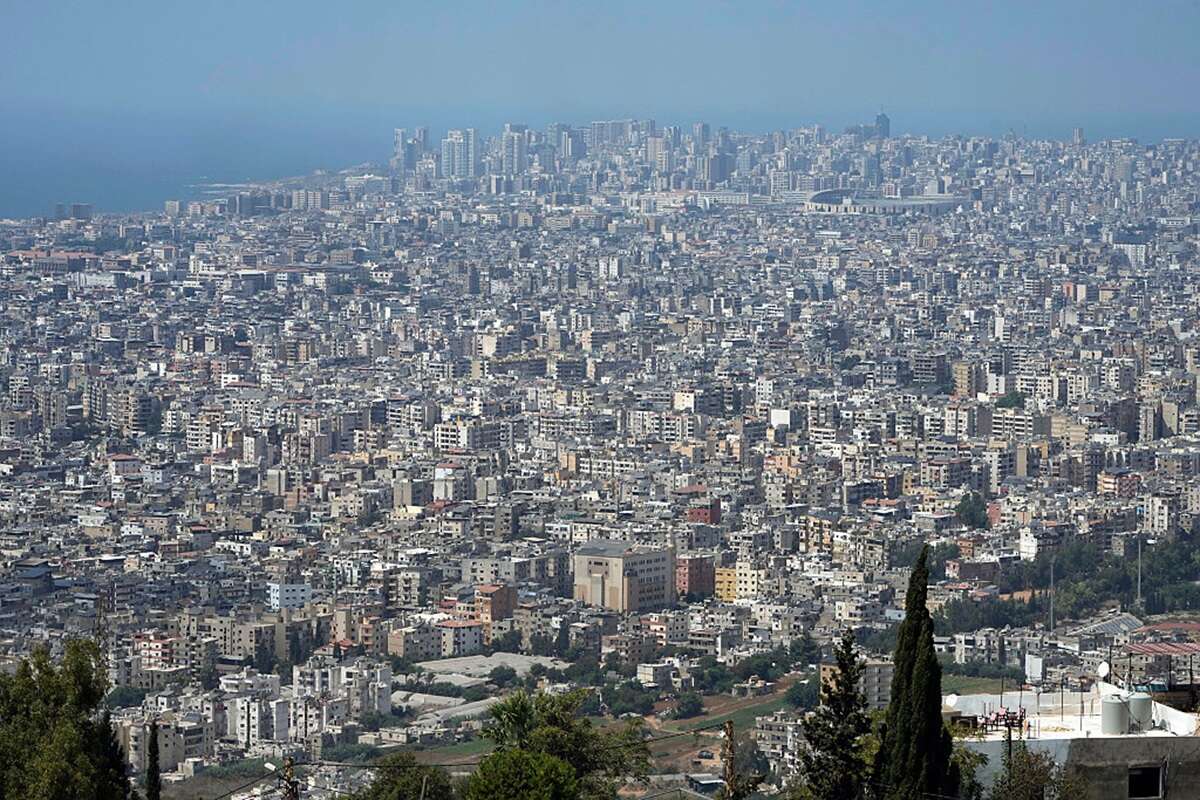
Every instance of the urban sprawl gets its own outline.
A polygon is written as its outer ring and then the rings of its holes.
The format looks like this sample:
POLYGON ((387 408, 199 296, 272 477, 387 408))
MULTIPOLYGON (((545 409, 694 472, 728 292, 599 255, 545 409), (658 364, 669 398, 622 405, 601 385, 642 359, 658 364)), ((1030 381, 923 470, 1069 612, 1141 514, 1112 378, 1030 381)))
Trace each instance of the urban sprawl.
POLYGON ((489 708, 519 689, 557 693, 589 686, 584 708, 602 725, 639 717, 654 748, 651 775, 629 791, 711 794, 724 786, 722 722, 732 720, 768 769, 762 789, 785 786, 805 749, 803 727, 843 631, 856 633, 868 709, 888 707, 896 634, 913 565, 926 545, 946 719, 974 732, 964 740, 996 775, 1012 736, 1094 769, 1100 797, 1156 797, 1173 773, 1200 779, 1193 658, 1200 648, 1200 432, 1200 142, 1112 140, 894 136, 884 114, 842 132, 814 126, 759 135, 697 123, 686 129, 640 120, 453 130, 434 141, 426 128, 396 129, 389 163, 225 189, 135 215, 67 202, 45 218, 0 222, 0 653, 10 671, 40 648, 59 658, 73 639, 97 642, 107 663, 111 720, 133 776, 145 773, 152 726, 166 792, 254 777, 265 761, 296 763, 306 797, 329 800, 361 789, 377 776, 355 766, 398 749, 468 772, 485 748, 489 708))

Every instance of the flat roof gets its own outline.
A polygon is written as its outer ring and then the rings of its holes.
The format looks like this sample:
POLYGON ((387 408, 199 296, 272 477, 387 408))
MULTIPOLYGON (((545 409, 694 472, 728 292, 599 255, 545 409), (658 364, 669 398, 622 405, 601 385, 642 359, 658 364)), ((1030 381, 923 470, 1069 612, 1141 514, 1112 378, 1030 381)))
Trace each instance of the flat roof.
POLYGON ((439 674, 450 674, 454 673, 474 677, 487 677, 496 666, 506 666, 515 670, 519 676, 526 676, 534 664, 540 664, 547 668, 565 669, 569 664, 553 658, 505 652, 497 652, 490 655, 476 655, 426 661, 416 664, 427 672, 439 674))
MULTIPOLYGON (((1025 710, 1024 727, 1013 727, 1013 736, 1031 740, 1058 740, 1084 738, 1167 737, 1193 736, 1196 728, 1196 717, 1170 708, 1160 703, 1153 702, 1154 729, 1113 734, 1102 731, 1101 698, 1127 695, 1105 684, 1104 688, 1089 692, 1007 692, 1002 696, 994 694, 966 695, 956 698, 953 708, 967 716, 978 716, 983 720, 1005 710, 1011 714, 1025 710)), ((1003 723, 997 723, 981 734, 981 741, 1002 741, 1007 736, 1003 723)))

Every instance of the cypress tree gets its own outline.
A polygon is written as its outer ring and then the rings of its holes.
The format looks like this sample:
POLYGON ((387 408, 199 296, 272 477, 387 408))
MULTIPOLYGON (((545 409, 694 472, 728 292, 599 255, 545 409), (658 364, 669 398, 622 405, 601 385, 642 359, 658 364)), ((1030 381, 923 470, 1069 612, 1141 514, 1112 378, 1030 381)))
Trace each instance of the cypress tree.
POLYGON ((134 795, 126 769, 126 761, 125 754, 114 731, 109 710, 105 709, 96 728, 96 733, 93 738, 98 776, 98 781, 103 786, 96 791, 96 797, 110 797, 116 800, 124 800, 134 795))
POLYGON ((906 595, 905 616, 898 633, 891 698, 881 736, 881 744, 876 760, 874 778, 880 795, 888 800, 916 800, 930 793, 956 796, 960 779, 951 759, 953 744, 941 718, 941 669, 933 647, 933 621, 927 607, 928 578, 928 547, 924 547, 913 570, 906 595))
POLYGON ((158 731, 157 720, 151 722, 147 746, 147 763, 145 779, 146 800, 160 800, 161 792, 161 780, 159 760, 158 731))

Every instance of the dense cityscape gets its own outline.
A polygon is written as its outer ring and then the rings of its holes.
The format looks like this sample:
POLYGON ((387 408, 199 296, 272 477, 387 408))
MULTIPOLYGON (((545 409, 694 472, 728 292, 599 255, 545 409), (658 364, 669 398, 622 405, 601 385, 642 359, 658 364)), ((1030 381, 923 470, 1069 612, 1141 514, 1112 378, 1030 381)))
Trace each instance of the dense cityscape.
MULTIPOLYGON (((389 162, 171 198, 156 212, 117 215, 73 197, 40 219, 0 220, 0 652, 10 675, 25 661, 93 665, 127 780, 144 795, 181 798, 453 797, 498 797, 479 776, 523 773, 531 744, 495 722, 523 703, 550 704, 630 757, 576 771, 580 791, 534 797, 852 797, 816 789, 821 721, 851 674, 868 728, 915 694, 909 620, 933 632, 936 729, 954 730, 954 777, 895 797, 1015 797, 1012 740, 1030 762, 1045 753, 1054 797, 1192 798, 1200 772, 1193 662, 1200 640, 1200 140, 1048 139, 896 135, 883 111, 843 131, 817 125, 762 133, 634 119, 481 129, 396 128, 389 162), (389 762, 422 779, 385 795, 389 762)), ((855 793, 896 789, 876 772, 855 793)))

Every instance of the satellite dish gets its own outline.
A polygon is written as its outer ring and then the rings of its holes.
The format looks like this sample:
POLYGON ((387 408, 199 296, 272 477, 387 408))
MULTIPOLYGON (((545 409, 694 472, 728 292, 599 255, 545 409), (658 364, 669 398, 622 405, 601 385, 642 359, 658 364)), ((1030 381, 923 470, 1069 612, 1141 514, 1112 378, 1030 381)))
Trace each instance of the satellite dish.
POLYGON ((947 707, 952 708, 956 707, 959 700, 959 695, 953 693, 948 695, 944 699, 944 703, 947 707))
POLYGON ((1109 676, 1111 668, 1107 661, 1104 661, 1099 664, 1097 672, 1099 678, 1103 679, 1109 676))

